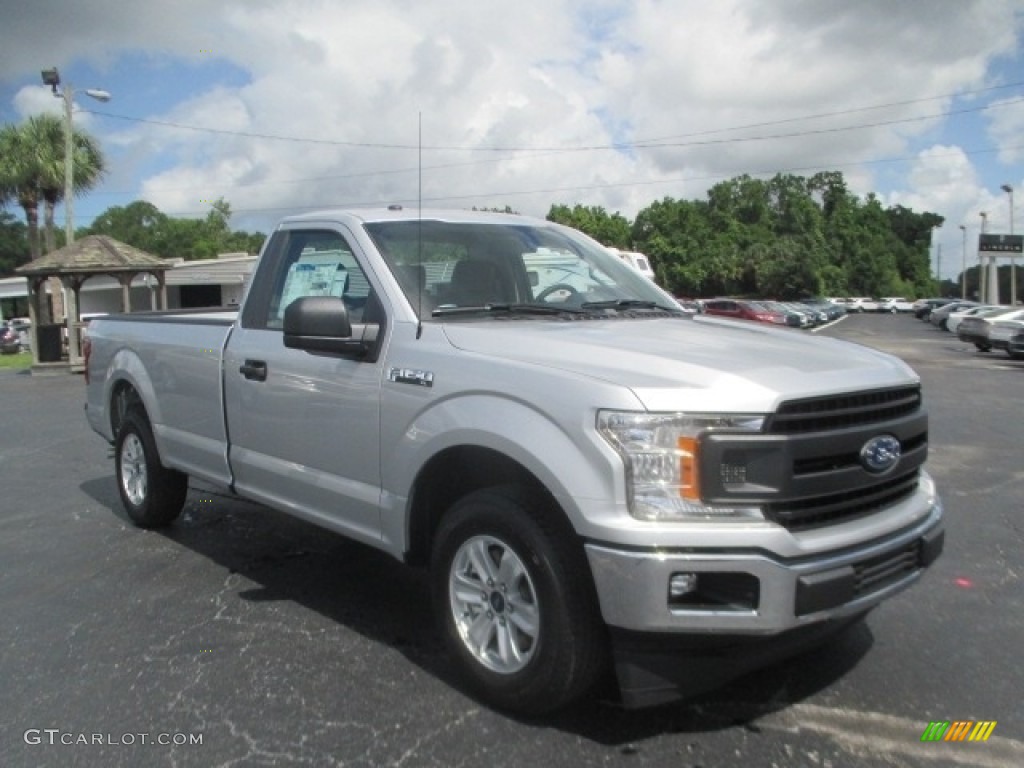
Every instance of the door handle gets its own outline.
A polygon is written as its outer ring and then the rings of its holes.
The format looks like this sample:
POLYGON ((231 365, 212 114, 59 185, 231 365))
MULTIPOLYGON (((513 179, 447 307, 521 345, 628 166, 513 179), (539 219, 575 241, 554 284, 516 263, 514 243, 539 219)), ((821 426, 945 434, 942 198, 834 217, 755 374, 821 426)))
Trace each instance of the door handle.
POLYGON ((264 361, 252 360, 247 359, 239 369, 240 373, 248 380, 261 381, 265 381, 267 376, 267 366, 264 361))

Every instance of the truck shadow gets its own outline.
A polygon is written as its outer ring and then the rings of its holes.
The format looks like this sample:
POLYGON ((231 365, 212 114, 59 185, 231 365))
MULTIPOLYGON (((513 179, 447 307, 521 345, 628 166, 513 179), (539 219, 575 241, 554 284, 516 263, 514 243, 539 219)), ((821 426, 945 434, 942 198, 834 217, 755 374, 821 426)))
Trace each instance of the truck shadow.
MULTIPOLYGON (((252 603, 288 601, 297 603, 366 638, 398 651, 410 662, 455 690, 464 690, 452 668, 435 627, 426 572, 404 566, 379 551, 268 508, 192 486, 182 517, 157 534, 198 554, 253 585, 236 592, 239 599, 252 603)), ((539 721, 519 720, 561 730, 602 745, 619 748, 627 755, 635 742, 665 734, 702 734, 740 726, 757 734, 756 719, 794 704, 828 687, 857 665, 873 644, 873 635, 865 622, 859 622, 816 650, 746 676, 701 697, 641 710, 624 710, 616 703, 614 687, 610 678, 591 698, 539 721)), ((81 489, 127 525, 131 524, 121 507, 112 478, 83 482, 81 489)))

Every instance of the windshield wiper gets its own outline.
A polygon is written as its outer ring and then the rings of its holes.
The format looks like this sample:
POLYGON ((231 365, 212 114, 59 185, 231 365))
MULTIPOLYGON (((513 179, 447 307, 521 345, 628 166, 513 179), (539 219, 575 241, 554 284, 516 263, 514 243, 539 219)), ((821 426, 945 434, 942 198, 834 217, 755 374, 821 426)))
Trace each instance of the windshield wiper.
POLYGON ((495 303, 491 304, 466 306, 443 305, 436 308, 431 312, 432 316, 440 316, 482 313, 498 313, 543 315, 580 314, 587 311, 576 307, 565 307, 553 305, 525 304, 495 303))
POLYGON ((648 300, 630 299, 618 299, 614 300, 585 302, 579 306, 585 309, 660 309, 672 311, 670 308, 660 306, 657 302, 648 300))

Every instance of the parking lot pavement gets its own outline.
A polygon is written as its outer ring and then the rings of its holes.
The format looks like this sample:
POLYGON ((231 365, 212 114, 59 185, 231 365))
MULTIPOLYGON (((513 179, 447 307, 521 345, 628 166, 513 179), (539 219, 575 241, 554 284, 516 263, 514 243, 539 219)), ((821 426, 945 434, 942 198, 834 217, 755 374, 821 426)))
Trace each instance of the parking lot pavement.
POLYGON ((850 316, 823 333, 898 352, 920 373, 931 414, 931 467, 948 505, 947 552, 920 584, 883 605, 862 624, 818 651, 762 671, 698 700, 626 713, 599 697, 538 723, 509 718, 476 704, 452 680, 433 629, 424 579, 376 552, 266 509, 193 486, 183 518, 164 533, 131 528, 118 504, 109 449, 84 423, 82 379, 0 373, 4 417, 0 440, 0 766, 379 766, 529 765, 760 766, 1024 766, 1024 713, 1020 651, 1024 644, 1024 468, 1021 464, 1024 409, 1019 406, 1024 364, 981 354, 909 316, 850 316), (920 736, 931 721, 992 720, 998 723, 986 743, 923 743, 920 736))

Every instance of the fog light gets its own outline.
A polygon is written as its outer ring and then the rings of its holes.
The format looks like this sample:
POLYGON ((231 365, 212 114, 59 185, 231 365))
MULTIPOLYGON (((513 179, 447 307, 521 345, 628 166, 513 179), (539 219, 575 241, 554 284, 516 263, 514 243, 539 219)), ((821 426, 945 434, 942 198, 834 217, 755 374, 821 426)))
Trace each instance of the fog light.
POLYGON ((669 590, 670 598, 679 598, 696 591, 698 582, 697 573, 677 573, 670 576, 669 590))

